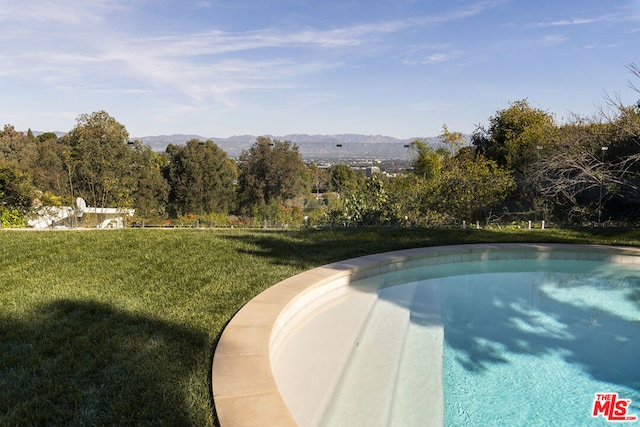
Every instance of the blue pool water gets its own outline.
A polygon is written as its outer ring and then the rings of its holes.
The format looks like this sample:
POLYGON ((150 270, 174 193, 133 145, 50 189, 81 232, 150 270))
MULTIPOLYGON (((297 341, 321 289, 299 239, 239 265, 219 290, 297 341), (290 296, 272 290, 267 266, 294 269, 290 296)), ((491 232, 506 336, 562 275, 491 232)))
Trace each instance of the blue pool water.
POLYGON ((550 272, 523 272, 489 273, 452 277, 437 280, 443 296, 443 319, 445 343, 443 357, 443 381, 445 426, 525 425, 530 426, 608 425, 603 416, 596 418, 591 417, 595 393, 612 392, 632 401, 628 414, 640 415, 640 273, 625 266, 587 262, 554 261, 549 266, 550 272))
POLYGON ((272 356, 275 379, 293 415, 301 425, 431 426, 572 426, 611 425, 603 416, 592 417, 595 393, 616 393, 622 399, 631 399, 627 414, 640 416, 640 264, 571 260, 544 253, 529 259, 467 260, 456 255, 421 266, 404 266, 338 287, 301 312, 294 326, 280 342, 272 356))

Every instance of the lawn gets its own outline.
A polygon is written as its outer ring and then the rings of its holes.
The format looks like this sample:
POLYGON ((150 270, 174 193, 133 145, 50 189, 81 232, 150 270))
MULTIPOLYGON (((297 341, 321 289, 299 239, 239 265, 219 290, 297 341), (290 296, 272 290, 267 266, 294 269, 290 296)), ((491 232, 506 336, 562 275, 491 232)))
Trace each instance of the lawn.
POLYGON ((5 230, 0 231, 0 425, 213 425, 215 420, 210 387, 211 362, 216 340, 228 320, 249 299, 274 283, 309 268, 346 258, 410 247, 487 242, 565 242, 640 246, 640 230, 611 229, 575 230, 421 230, 371 229, 281 231, 228 229, 73 231, 27 231, 5 230))

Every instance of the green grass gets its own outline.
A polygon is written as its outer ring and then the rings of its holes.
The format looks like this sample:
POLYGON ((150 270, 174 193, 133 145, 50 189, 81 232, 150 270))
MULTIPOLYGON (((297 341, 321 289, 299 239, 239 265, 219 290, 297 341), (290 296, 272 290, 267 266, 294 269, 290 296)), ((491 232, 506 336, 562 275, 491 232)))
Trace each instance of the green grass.
POLYGON ((216 340, 228 320, 250 298, 284 278, 313 267, 346 258, 411 247, 484 242, 566 242, 640 246, 640 232, 629 229, 559 230, 416 230, 374 229, 277 231, 215 230, 138 230, 29 232, 6 230, 0 232, 0 425, 213 425, 214 419, 210 385, 210 367, 216 340))

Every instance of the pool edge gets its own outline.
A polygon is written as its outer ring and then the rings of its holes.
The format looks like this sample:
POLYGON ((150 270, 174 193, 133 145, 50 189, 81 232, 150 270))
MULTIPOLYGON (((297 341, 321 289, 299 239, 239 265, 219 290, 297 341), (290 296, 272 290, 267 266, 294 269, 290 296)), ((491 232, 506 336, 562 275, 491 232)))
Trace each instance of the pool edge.
POLYGON ((605 253, 622 263, 625 255, 640 256, 640 249, 633 247, 572 244, 528 243, 496 243, 492 244, 471 244, 415 248, 369 255, 329 264, 306 271, 286 279, 270 287, 245 304, 231 320, 222 333, 214 354, 212 368, 212 390, 216 414, 221 427, 264 425, 293 426, 297 425, 278 390, 272 371, 270 359, 270 346, 283 320, 282 316, 293 303, 304 295, 330 282, 365 277, 390 268, 394 265, 433 256, 513 250, 544 252, 559 250, 583 251, 588 254, 605 253))

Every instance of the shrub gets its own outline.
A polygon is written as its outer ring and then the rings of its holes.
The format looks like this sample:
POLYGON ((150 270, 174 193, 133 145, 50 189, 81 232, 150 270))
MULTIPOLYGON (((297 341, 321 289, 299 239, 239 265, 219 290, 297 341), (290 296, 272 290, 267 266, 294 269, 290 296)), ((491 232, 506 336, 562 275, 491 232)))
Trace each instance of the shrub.
POLYGON ((0 223, 2 227, 13 228, 18 228, 25 227, 27 223, 25 217, 16 209, 6 209, 1 212, 0 218, 0 223))

